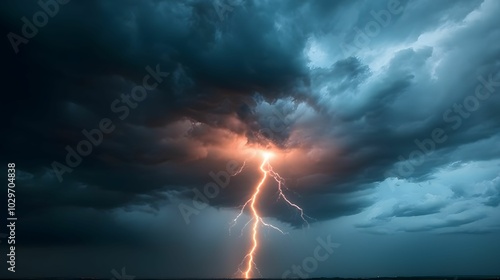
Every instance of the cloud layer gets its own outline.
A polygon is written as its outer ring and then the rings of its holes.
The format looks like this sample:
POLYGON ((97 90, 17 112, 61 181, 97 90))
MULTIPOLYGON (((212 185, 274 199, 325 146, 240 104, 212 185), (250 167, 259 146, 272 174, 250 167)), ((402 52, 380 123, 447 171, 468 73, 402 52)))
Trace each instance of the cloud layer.
MULTIPOLYGON (((416 233, 485 234, 499 231, 497 210, 500 203, 499 126, 500 34, 496 18, 500 7, 497 1, 232 1, 111 1, 74 1, 60 6, 60 10, 27 44, 20 44, 17 55, 7 38, 2 46, 5 70, 2 79, 5 90, 2 112, 8 120, 3 129, 2 146, 3 162, 15 161, 18 168, 19 195, 18 214, 26 221, 18 231, 25 245, 49 246, 110 243, 125 244, 147 243, 154 230, 138 233, 132 229, 131 215, 161 216, 167 210, 170 223, 183 223, 178 203, 192 203, 193 189, 200 189, 214 180, 210 173, 224 171, 229 161, 246 167, 201 211, 232 211, 247 200, 259 174, 256 160, 245 151, 270 147, 281 152, 273 166, 285 177, 291 198, 304 208, 313 227, 337 219, 352 217, 353 229, 372 234, 416 233), (116 127, 70 172, 64 172, 61 183, 53 167, 54 161, 67 165, 68 146, 76 150, 80 142, 86 139, 82 131, 96 130, 104 117, 116 127), (148 90, 144 101, 128 103, 127 98, 148 74, 159 86, 148 90), (153 71, 169 73, 167 77, 154 76, 153 71)), ((31 19, 41 6, 10 2, 1 4, 1 32, 23 35, 21 17, 31 19)), ((273 188, 267 191, 265 216, 293 229, 304 225, 297 212, 277 202, 273 188)), ((180 231, 169 232, 174 240, 185 233, 180 231)), ((199 215, 191 217, 195 224, 204 224, 199 215)))

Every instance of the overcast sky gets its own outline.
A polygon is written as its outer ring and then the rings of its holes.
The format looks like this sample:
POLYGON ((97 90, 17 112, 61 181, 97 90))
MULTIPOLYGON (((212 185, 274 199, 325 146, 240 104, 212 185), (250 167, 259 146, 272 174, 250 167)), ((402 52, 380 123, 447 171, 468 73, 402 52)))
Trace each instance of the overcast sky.
MULTIPOLYGON (((500 274, 500 145, 500 27, 498 19, 500 1, 404 0, 345 1, 243 0, 197 1, 127 0, 48 2, 11 1, 0 2, 0 29, 2 33, 2 114, 1 163, 16 162, 16 209, 19 220, 16 227, 16 277, 52 276, 69 277, 115 277, 112 271, 126 268, 126 274, 138 277, 239 277, 238 269, 250 245, 248 210, 230 231, 231 224, 261 178, 259 149, 275 152, 269 163, 285 180, 287 197, 303 208, 307 223, 302 220, 299 212, 277 196, 277 183, 267 180, 258 204, 265 221, 280 227, 286 234, 262 226, 256 262, 263 277, 278 277, 312 257, 321 240, 331 239, 337 247, 306 274, 311 277, 327 277, 500 274), (218 192, 207 198, 207 184, 218 192), (210 206, 200 207, 200 195, 210 206)), ((0 276, 14 276, 4 267, 0 276)))

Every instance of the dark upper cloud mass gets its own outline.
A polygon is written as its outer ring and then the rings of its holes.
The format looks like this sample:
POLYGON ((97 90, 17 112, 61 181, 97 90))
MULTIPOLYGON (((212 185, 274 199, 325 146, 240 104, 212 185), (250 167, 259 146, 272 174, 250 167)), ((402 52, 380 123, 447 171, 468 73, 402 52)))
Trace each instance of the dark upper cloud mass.
MULTIPOLYGON (((269 234, 267 243, 276 251, 260 266, 264 276, 277 277, 314 250, 316 237, 331 234, 342 240, 344 257, 337 271, 319 267, 310 276, 347 276, 456 274, 442 267, 460 266, 462 260, 450 261, 438 269, 419 252, 413 261, 429 264, 424 270, 384 268, 357 249, 358 243, 375 255, 392 246, 385 237, 390 236, 408 252, 419 249, 419 236, 443 252, 468 239, 485 248, 484 261, 472 264, 463 274, 500 274, 486 259, 499 258, 479 237, 498 244, 500 192, 500 44, 500 29, 497 18, 500 2, 491 0, 464 1, 398 0, 352 1, 218 0, 72 1, 4 1, 0 3, 0 29, 4 35, 2 43, 2 113, 1 163, 16 163, 16 212, 20 221, 15 232, 27 261, 19 261, 20 277, 43 276, 110 276, 109 270, 133 263, 137 277, 233 277, 248 241, 227 233, 228 226, 246 200, 250 198, 259 179, 260 150, 273 150, 272 168, 283 177, 288 198, 302 207, 307 218, 280 198, 274 181, 267 183, 259 205, 264 218, 289 230, 292 242, 299 245, 295 255, 278 255, 289 247, 279 235, 269 234), (47 269, 47 262, 35 263, 44 252, 62 264, 58 273, 47 269), (87 269, 77 266, 98 254, 105 265, 90 263, 87 269), (366 262, 365 271, 348 262, 354 258, 366 262), (208 251, 221 249, 221 255, 211 261, 208 251), (206 186, 215 186, 218 192, 210 198, 206 186), (199 267, 198 273, 183 267, 199 267), (199 208, 200 199, 209 204, 199 208), (147 250, 153 253, 141 260, 147 250)), ((243 232, 244 222, 234 228, 243 232)), ((395 262, 403 255, 393 252, 395 262)))

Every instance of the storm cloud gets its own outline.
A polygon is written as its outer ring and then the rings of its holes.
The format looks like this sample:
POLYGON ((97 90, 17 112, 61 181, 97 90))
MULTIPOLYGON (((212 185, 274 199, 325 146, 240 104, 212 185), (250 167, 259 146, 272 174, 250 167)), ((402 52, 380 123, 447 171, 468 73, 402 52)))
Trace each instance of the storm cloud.
MULTIPOLYGON (((224 248, 221 258, 232 263, 235 257, 229 248, 244 250, 236 237, 220 237, 252 191, 251 187, 260 176, 256 160, 237 154, 245 147, 275 148, 283 152, 285 158, 272 165, 285 178, 290 198, 303 207, 315 239, 330 224, 373 238, 403 234, 423 234, 436 242, 443 235, 464 236, 487 235, 498 242, 500 193, 500 112, 500 35, 497 17, 500 7, 498 1, 325 1, 148 1, 72 1, 58 5, 58 12, 27 42, 12 41, 12 35, 3 39, 2 112, 5 121, 2 130, 2 163, 15 162, 17 167, 18 215, 22 221, 17 230, 20 242, 33 262, 41 248, 54 248, 54 258, 61 259, 65 254, 62 246, 90 246, 87 253, 107 251, 100 246, 136 247, 161 245, 172 249, 169 253, 157 252, 175 270, 168 275, 159 263, 152 271, 142 264, 135 270, 144 277, 231 277, 231 268, 206 261, 197 274, 178 268, 181 264, 198 265, 210 258, 207 251, 224 248), (203 210, 186 221, 179 209, 180 204, 192 205, 195 192, 215 180, 213 175, 226 170, 229 161, 244 169, 236 176, 228 176, 228 182, 203 210), (103 119, 109 120, 114 130, 102 133, 102 141, 74 167, 68 166, 68 147, 76 151, 80 142, 88 138, 82 131, 95 134, 103 119), (146 89, 143 100, 130 99, 139 85, 146 89), (210 238, 204 239, 195 232, 208 230, 210 238), (67 166, 65 170, 53 166, 55 162, 67 166)), ((0 5, 0 28, 3 33, 26 37, 23 16, 33 23, 33 14, 44 9, 38 4, 4 0, 0 5)), ((301 243, 301 232, 306 226, 295 209, 276 202, 275 189, 268 190, 262 203, 264 216, 290 230, 294 243, 301 243)), ((296 260, 291 257, 263 268, 276 277, 296 260)), ((88 274, 107 277, 110 268, 121 265, 114 261, 107 266, 93 265, 88 274)), ((59 276, 82 275, 77 256, 59 276)), ((271 233, 268 241, 283 249, 288 246, 271 233)), ((469 271, 476 275, 479 268, 499 273, 489 266, 478 264, 469 271)), ((367 273, 392 274, 391 270, 366 269, 367 273)), ((50 274, 41 264, 32 273, 50 274)), ((326 269, 317 271, 319 276, 335 275, 326 269)), ((343 270, 335 273, 345 276, 358 276, 343 270)), ((433 267, 428 274, 447 272, 433 267)), ((410 269, 400 272, 409 275, 417 273, 410 269)))

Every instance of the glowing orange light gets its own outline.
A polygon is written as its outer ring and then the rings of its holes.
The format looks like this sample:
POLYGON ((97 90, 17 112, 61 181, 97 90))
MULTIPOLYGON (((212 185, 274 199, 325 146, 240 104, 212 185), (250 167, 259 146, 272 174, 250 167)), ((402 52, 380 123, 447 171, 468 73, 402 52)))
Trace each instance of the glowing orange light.
POLYGON ((262 153, 265 160, 267 160, 275 155, 271 152, 265 151, 262 153))
POLYGON ((271 176, 278 184, 279 198, 283 198, 286 203, 300 211, 301 218, 307 223, 307 222, 304 218, 304 212, 299 206, 291 202, 285 195, 282 189, 285 180, 276 172, 272 168, 269 162, 270 159, 276 155, 269 151, 261 151, 263 159, 259 168, 262 173, 262 177, 261 179, 255 188, 252 196, 242 207, 240 212, 233 221, 234 225, 242 214, 246 207, 250 204, 250 207, 252 218, 249 222, 253 221, 252 232, 252 245, 242 262, 242 264, 246 261, 246 269, 242 273, 245 279, 251 278, 253 270, 256 269, 254 261, 259 242, 258 230, 259 224, 272 228, 283 234, 285 234, 281 229, 271 224, 265 223, 259 213, 257 204, 260 193, 268 176, 271 176))

